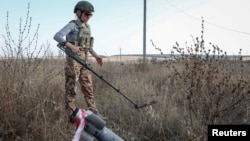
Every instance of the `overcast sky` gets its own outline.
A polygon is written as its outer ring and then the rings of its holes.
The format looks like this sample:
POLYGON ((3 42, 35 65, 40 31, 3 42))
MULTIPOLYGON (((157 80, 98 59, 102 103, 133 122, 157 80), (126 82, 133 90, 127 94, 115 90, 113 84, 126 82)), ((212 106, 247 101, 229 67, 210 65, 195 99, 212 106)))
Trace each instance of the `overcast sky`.
MULTIPOLYGON (((250 12, 250 0, 147 0, 147 50, 147 54, 156 54, 161 52, 154 49, 150 40, 152 40, 157 47, 162 49, 163 53, 169 54, 172 49, 173 45, 177 42, 184 47, 186 42, 191 45, 192 43, 192 37, 200 37, 201 33, 201 16, 205 21, 204 37, 206 44, 210 42, 218 46, 229 54, 238 54, 239 49, 243 49, 242 54, 250 55, 250 20, 248 15, 250 12)), ((143 50, 143 0, 88 0, 95 6, 95 12, 89 23, 92 29, 92 34, 95 39, 95 44, 94 48, 98 54, 105 55, 110 55, 121 54, 142 54, 143 50)), ((35 31, 35 27, 40 23, 39 36, 39 44, 50 42, 51 46, 51 50, 56 54, 58 51, 56 43, 53 39, 54 34, 58 31, 71 20, 76 19, 73 11, 75 4, 79 1, 75 0, 0 0, 0 46, 2 47, 4 44, 2 35, 6 35, 5 31, 6 21, 6 13, 9 12, 9 24, 13 35, 19 35, 19 29, 20 18, 25 19, 28 3, 30 3, 30 15, 32 18, 32 24, 33 34, 35 31)), ((207 48, 212 48, 207 44, 207 48)))

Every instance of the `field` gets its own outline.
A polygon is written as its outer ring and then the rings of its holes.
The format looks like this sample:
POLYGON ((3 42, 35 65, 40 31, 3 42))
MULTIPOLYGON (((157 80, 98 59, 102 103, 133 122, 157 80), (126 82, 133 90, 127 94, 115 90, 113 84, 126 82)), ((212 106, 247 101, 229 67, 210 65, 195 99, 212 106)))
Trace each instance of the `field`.
MULTIPOLYGON (((125 99, 96 76, 93 76, 95 93, 98 106, 102 114, 108 117, 107 126, 120 136, 129 141, 140 141, 155 140, 160 141, 187 140, 206 140, 206 130, 208 124, 243 124, 249 123, 249 117, 250 109, 249 104, 249 70, 250 65, 249 61, 242 61, 240 57, 236 60, 231 60, 221 59, 216 61, 211 58, 205 61, 199 59, 199 56, 191 55, 189 57, 176 60, 159 60, 155 61, 149 60, 145 65, 138 58, 134 59, 130 56, 129 61, 124 58, 124 60, 115 61, 116 58, 105 58, 105 63, 103 67, 97 67, 94 61, 90 61, 92 68, 101 75, 113 85, 118 88, 126 95, 139 104, 147 103, 153 100, 159 101, 157 104, 141 109, 135 109, 132 104, 125 99), (122 63, 126 61, 131 63, 122 63)), ((0 67, 1 72, 0 77, 1 81, 0 88, 0 112, 2 116, 0 122, 0 139, 9 141, 20 140, 42 141, 71 140, 74 132, 74 126, 68 123, 64 107, 64 74, 63 69, 64 63, 64 59, 53 59, 49 56, 42 59, 2 59, 0 67)), ((78 105, 83 108, 85 107, 84 97, 79 90, 78 101, 78 105)))
MULTIPOLYGON (((212 124, 250 124, 250 64, 249 57, 241 55, 241 49, 238 55, 234 56, 228 55, 217 46, 210 43, 211 47, 205 47, 203 36, 204 27, 202 22, 202 35, 194 39, 193 45, 181 47, 177 43, 173 46, 173 50, 168 57, 148 57, 146 61, 142 61, 142 57, 136 56, 116 56, 104 57, 104 63, 103 67, 98 67, 92 57, 89 62, 93 70, 131 99, 139 105, 151 102, 153 99, 159 103, 140 109, 135 109, 133 104, 119 94, 93 74, 93 79, 94 91, 97 105, 101 113, 108 118, 107 123, 108 128, 127 141, 207 141, 207 125, 212 124)), ((74 134, 74 125, 68 123, 68 118, 65 109, 64 96, 65 91, 64 84, 65 80, 64 71, 64 53, 60 53, 59 57, 55 57, 50 54, 49 48, 49 44, 40 46, 37 45, 38 35, 38 30, 35 31, 34 37, 29 38, 31 22, 28 17, 24 25, 20 24, 20 29, 19 38, 15 39, 11 36, 8 22, 6 25, 6 35, 3 36, 5 42, 0 45, 2 50, 0 57, 0 141, 66 141, 71 140, 74 134)), ((82 93, 78 90, 77 101, 78 107, 87 108, 82 93)))

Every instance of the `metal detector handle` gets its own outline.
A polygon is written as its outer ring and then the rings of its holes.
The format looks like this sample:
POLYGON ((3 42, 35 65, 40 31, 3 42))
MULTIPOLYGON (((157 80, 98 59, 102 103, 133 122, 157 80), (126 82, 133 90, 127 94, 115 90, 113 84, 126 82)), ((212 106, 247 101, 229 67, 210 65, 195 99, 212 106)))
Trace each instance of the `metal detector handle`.
POLYGON ((102 76, 97 73, 92 69, 90 67, 85 61, 81 59, 72 52, 71 49, 68 48, 63 44, 58 43, 60 44, 56 45, 70 57, 75 60, 80 64, 90 71, 95 75, 102 80, 112 88, 118 93, 124 97, 126 99, 133 104, 136 109, 142 108, 150 105, 155 104, 155 102, 152 102, 148 104, 146 104, 139 106, 132 100, 124 94, 117 88, 113 86, 113 85, 103 78, 103 76, 102 76))

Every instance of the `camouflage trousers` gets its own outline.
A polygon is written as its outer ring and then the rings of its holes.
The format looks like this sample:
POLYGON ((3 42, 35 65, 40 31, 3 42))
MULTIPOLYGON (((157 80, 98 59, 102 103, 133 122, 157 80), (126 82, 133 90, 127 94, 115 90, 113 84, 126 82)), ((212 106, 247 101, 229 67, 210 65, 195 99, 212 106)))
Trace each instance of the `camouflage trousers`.
POLYGON ((77 86, 77 82, 79 82, 81 90, 84 95, 85 101, 87 105, 88 109, 92 110, 93 112, 97 114, 99 113, 95 103, 94 95, 93 91, 92 78, 91 72, 90 72, 84 67, 80 64, 74 60, 67 56, 65 64, 65 91, 66 110, 67 109, 70 115, 76 107, 75 100, 77 93, 76 94, 77 86))

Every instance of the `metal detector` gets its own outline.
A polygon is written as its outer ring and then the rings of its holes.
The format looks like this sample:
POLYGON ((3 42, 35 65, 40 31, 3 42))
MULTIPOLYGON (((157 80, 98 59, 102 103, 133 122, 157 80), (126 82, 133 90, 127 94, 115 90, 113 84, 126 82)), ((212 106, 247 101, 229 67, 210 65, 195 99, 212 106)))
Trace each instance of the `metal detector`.
POLYGON ((144 104, 140 105, 136 104, 133 100, 124 94, 117 88, 113 86, 113 85, 103 78, 103 76, 102 76, 97 73, 92 69, 90 67, 85 61, 81 59, 77 56, 68 48, 64 45, 59 43, 57 46, 58 47, 63 51, 70 57, 75 60, 83 66, 94 74, 99 78, 102 80, 111 87, 118 93, 128 100, 129 102, 133 104, 136 109, 138 109, 146 107, 157 103, 157 101, 152 101, 149 103, 144 104))

